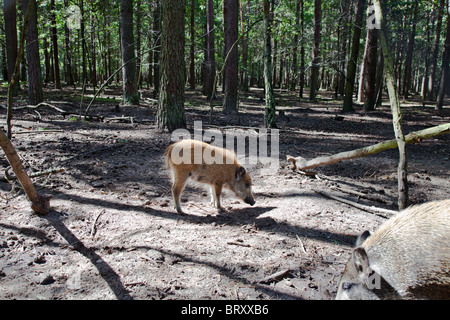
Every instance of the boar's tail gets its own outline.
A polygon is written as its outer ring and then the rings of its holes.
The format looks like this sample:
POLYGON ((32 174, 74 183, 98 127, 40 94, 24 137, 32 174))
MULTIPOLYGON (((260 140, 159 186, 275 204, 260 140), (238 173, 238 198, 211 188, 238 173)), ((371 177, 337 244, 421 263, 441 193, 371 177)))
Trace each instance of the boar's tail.
POLYGON ((172 163, 171 158, 171 153, 173 148, 173 144, 166 148, 166 149, 164 153, 164 154, 166 161, 167 169, 169 169, 172 163))

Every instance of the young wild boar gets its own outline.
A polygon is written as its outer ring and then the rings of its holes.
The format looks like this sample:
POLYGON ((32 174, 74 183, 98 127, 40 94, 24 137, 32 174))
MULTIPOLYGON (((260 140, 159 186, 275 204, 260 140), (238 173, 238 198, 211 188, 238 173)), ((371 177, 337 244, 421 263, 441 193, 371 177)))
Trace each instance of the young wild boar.
POLYGON ((222 210, 220 202, 220 197, 223 187, 224 187, 234 192, 236 196, 243 200, 244 202, 253 206, 255 203, 252 192, 252 185, 250 177, 246 169, 237 162, 235 153, 226 149, 215 147, 201 141, 184 139, 173 144, 167 148, 165 153, 168 169, 170 170, 172 178, 172 193, 174 201, 174 205, 179 215, 183 213, 180 204, 180 197, 186 183, 189 178, 193 180, 210 186, 211 194, 211 202, 217 209, 222 210))
POLYGON ((450 199, 432 202, 408 208, 391 218, 372 234, 367 231, 360 236, 342 275, 339 285, 336 299, 450 299, 450 199))

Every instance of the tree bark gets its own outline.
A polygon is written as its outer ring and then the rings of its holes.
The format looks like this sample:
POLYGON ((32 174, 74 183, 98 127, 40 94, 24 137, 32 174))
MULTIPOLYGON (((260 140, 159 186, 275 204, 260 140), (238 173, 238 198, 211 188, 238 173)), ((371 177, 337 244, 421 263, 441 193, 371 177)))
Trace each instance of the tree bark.
POLYGON ((166 128, 171 132, 176 129, 185 127, 186 123, 184 105, 185 79, 185 1, 173 0, 162 0, 162 10, 163 14, 161 44, 161 63, 160 67, 161 75, 161 81, 156 122, 157 128, 161 130, 166 128))
POLYGON ((406 98, 407 100, 411 84, 412 72, 412 64, 414 49, 415 38, 416 28, 418 9, 418 1, 413 1, 413 13, 411 30, 409 36, 406 55, 405 61, 405 65, 403 81, 403 94, 405 100, 406 98))
POLYGON ((314 0, 314 39, 313 56, 311 66, 310 92, 310 100, 315 100, 317 93, 318 80, 320 64, 320 50, 321 32, 322 10, 321 5, 322 7, 322 0, 314 0))
POLYGON ((275 102, 272 83, 272 68, 271 37, 271 26, 269 4, 269 0, 263 0, 264 30, 264 71, 265 93, 265 104, 266 102, 264 118, 265 127, 270 128, 276 128, 275 102))
POLYGON ((374 28, 372 29, 368 29, 366 46, 363 65, 364 64, 363 80, 361 85, 364 93, 364 100, 363 110, 366 112, 375 110, 376 96, 376 84, 378 52, 378 30, 374 28))
POLYGON ((238 110, 238 51, 236 42, 238 41, 238 27, 239 5, 239 0, 223 0, 223 6, 224 10, 223 14, 224 18, 224 25, 225 57, 225 69, 224 76, 225 80, 224 85, 224 92, 223 113, 228 114, 237 114, 238 110))
POLYGON ((215 79, 216 68, 215 65, 215 48, 214 39, 215 35, 214 28, 214 7, 213 0, 207 0, 206 3, 207 18, 206 29, 206 46, 204 71, 203 88, 203 94, 206 95, 208 100, 210 100, 213 93, 213 86, 215 79))
MULTIPOLYGON (((13 76, 17 55, 18 46, 17 31, 17 21, 16 0, 4 0, 3 7, 4 18, 5 28, 6 52, 7 61, 8 79, 8 83, 10 83, 13 76)), ((14 86, 14 90, 13 95, 17 95, 19 90, 19 81, 14 86)))
POLYGON ((430 75, 428 79, 427 87, 426 92, 426 100, 431 101, 435 99, 436 92, 435 87, 435 83, 437 70, 438 56, 440 40, 442 25, 442 19, 444 11, 445 4, 445 0, 440 0, 439 5, 437 9, 437 19, 436 17, 437 22, 436 26, 434 44, 432 54, 430 61, 431 65, 430 66, 430 75))
POLYGON ((189 75, 189 79, 190 89, 194 90, 195 88, 195 44, 194 40, 195 28, 195 0, 190 0, 190 54, 190 58, 189 75))
POLYGON ((442 61, 442 73, 438 96, 437 100, 436 109, 438 112, 442 111, 443 107, 444 98, 449 85, 450 63, 450 16, 447 20, 447 32, 444 51, 442 61))
POLYGON ((31 202, 32 210, 38 214, 45 215, 50 211, 50 201, 53 197, 39 195, 35 188, 24 167, 15 149, 11 143, 2 130, 0 130, 0 145, 4 152, 16 176, 23 188, 28 198, 31 202))
POLYGON ((23 12, 26 12, 28 6, 31 2, 35 2, 32 5, 34 9, 31 13, 30 18, 28 24, 28 28, 26 36, 27 50, 28 76, 28 96, 30 104, 35 105, 43 101, 42 77, 41 72, 39 52, 39 47, 37 23, 37 10, 36 0, 22 0, 23 8, 23 12))
POLYGON ((127 0, 121 0, 120 7, 120 29, 122 57, 122 64, 126 64, 123 69, 123 103, 128 104, 135 105, 139 104, 139 97, 137 85, 135 53, 133 29, 133 1, 127 0))
POLYGON ((399 210, 406 209, 408 202, 408 193, 407 170, 407 156, 405 139, 402 127, 402 117, 396 84, 395 77, 395 73, 392 56, 388 44, 388 36, 387 38, 388 31, 385 25, 380 0, 374 0, 373 2, 376 9, 377 20, 378 20, 381 27, 380 33, 381 45, 384 57, 384 66, 386 79, 392 112, 394 131, 398 146, 399 152, 398 177, 398 204, 399 210))
POLYGON ((61 89, 60 73, 59 62, 58 44, 57 37, 56 19, 55 8, 55 0, 51 0, 50 4, 51 16, 51 39, 53 47, 53 55, 54 63, 53 67, 55 83, 55 88, 57 89, 61 89))
POLYGON ((353 111, 353 93, 355 81, 357 64, 358 57, 359 51, 359 46, 362 26, 364 9, 366 5, 366 0, 358 0, 357 9, 355 20, 354 32, 352 41, 352 45, 351 56, 348 63, 347 72, 347 78, 345 87, 345 91, 343 107, 343 111, 346 112, 353 111))

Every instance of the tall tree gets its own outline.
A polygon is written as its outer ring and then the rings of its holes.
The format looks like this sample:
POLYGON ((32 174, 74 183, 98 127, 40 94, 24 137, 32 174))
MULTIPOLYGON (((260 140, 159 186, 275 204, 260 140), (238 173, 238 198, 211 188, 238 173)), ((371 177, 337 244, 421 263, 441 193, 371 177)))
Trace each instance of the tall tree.
POLYGON ((124 104, 128 104, 135 105, 139 103, 139 99, 136 72, 136 66, 133 27, 133 1, 127 0, 121 0, 120 7, 120 31, 121 43, 123 71, 123 100, 124 104))
POLYGON ((389 44, 388 35, 388 31, 384 21, 382 8, 380 0, 372 0, 376 9, 377 19, 381 27, 380 34, 381 46, 383 51, 384 61, 384 68, 386 77, 386 81, 390 101, 393 120, 394 131, 399 151, 398 178, 398 207, 400 211, 406 208, 408 203, 407 163, 407 157, 405 137, 404 136, 402 126, 402 116, 400 106, 397 86, 396 86, 394 65, 389 44))
POLYGON ((364 9, 366 5, 366 0, 358 0, 357 6, 357 10, 355 20, 354 35, 353 33, 351 56, 348 63, 347 72, 347 79, 345 89, 345 93, 343 107, 343 112, 353 111, 353 93, 355 81, 356 73, 357 62, 359 51, 359 46, 363 21, 363 17, 364 9))
MULTIPOLYGON (((68 26, 68 22, 66 21, 64 26, 65 30, 65 61, 64 65, 65 69, 65 80, 68 85, 73 85, 74 83, 74 79, 72 71, 72 58, 70 40, 70 30, 68 26)), ((65 10, 69 7, 68 0, 64 0, 65 10)), ((30 19, 30 23, 32 22, 30 19)), ((31 19, 33 19, 32 16, 31 19)))
MULTIPOLYGON (((6 52, 7 63, 8 77, 8 82, 10 82, 12 78, 14 71, 16 61, 18 41, 17 36, 17 19, 16 0, 4 0, 3 7, 5 26, 6 52)), ((17 95, 19 88, 19 81, 14 86, 14 95, 17 95)))
POLYGON ((161 79, 158 106, 156 121, 157 128, 161 130, 166 128, 170 131, 186 126, 184 103, 185 81, 185 1, 173 0, 162 0, 162 19, 161 52, 161 67, 160 65, 161 79))
POLYGON ((195 0, 190 0, 190 54, 189 77, 189 81, 190 89, 194 90, 195 88, 195 36, 194 38, 195 30, 195 0))
POLYGON ((50 4, 51 16, 51 37, 53 52, 53 61, 54 59, 53 67, 55 86, 56 89, 61 89, 60 73, 59 58, 58 46, 57 33, 55 6, 55 0, 51 0, 50 4))
POLYGON ((272 84, 272 67, 271 36, 271 26, 269 4, 269 0, 263 0, 263 10, 264 32, 264 71, 265 93, 265 102, 266 102, 264 118, 265 127, 270 128, 276 128, 275 107, 275 101, 272 84))
POLYGON ((442 111, 444 99, 444 97, 449 86, 450 64, 450 3, 449 6, 449 15, 447 21, 447 26, 446 37, 443 56, 442 59, 442 73, 437 100, 436 109, 438 111, 442 111))
POLYGON ((426 100, 434 100, 436 93, 435 86, 437 70, 438 59, 438 55, 440 44, 440 40, 442 24, 442 19, 445 8, 445 0, 440 0, 437 10, 435 36, 431 59, 430 60, 430 74, 427 85, 426 89, 426 100))
POLYGON ((367 36, 364 56, 363 61, 363 65, 361 78, 362 80, 360 84, 360 90, 362 98, 361 100, 364 102, 363 109, 366 112, 374 110, 376 102, 376 91, 378 51, 378 29, 374 28, 367 28, 367 36))
POLYGON ((232 113, 237 113, 238 103, 238 47, 237 49, 238 34, 239 0, 224 0, 223 3, 224 28, 225 56, 224 83, 224 92, 223 113, 229 114, 232 113))
POLYGON ((208 100, 210 99, 213 92, 214 79, 216 71, 215 70, 215 45, 214 41, 215 37, 214 30, 214 5, 213 0, 206 0, 206 9, 207 15, 205 40, 206 44, 204 68, 203 87, 203 94, 207 96, 208 100))
POLYGON ((162 9, 161 2, 163 0, 155 0, 155 6, 153 12, 153 38, 154 50, 152 50, 153 54, 153 88, 154 86, 153 92, 154 98, 158 98, 160 87, 160 55, 161 47, 160 49, 161 43, 161 7, 162 9))
POLYGON ((321 35, 322 13, 322 0, 314 0, 314 40, 313 55, 311 69, 310 92, 310 100, 316 99, 319 72, 320 64, 320 47, 321 35))
POLYGON ((34 9, 36 10, 32 10, 30 15, 26 37, 27 48, 28 78, 28 91, 29 103, 35 105, 43 101, 42 78, 40 64, 39 51, 39 47, 37 23, 37 12, 38 8, 36 4, 36 0, 22 0, 23 12, 26 12, 28 6, 31 2, 35 2, 32 4, 34 9))
POLYGON ((301 23, 300 27, 301 31, 301 36, 300 59, 300 68, 299 93, 299 97, 303 99, 303 94, 305 82, 305 48, 304 41, 305 43, 304 22, 304 0, 299 0, 300 2, 300 15, 301 23))
POLYGON ((413 13, 412 14, 412 24, 409 36, 405 61, 404 75, 403 80, 403 92, 404 100, 408 98, 411 82, 412 64, 414 49, 415 38, 416 34, 416 28, 418 12, 418 1, 412 1, 413 8, 412 9, 413 13))

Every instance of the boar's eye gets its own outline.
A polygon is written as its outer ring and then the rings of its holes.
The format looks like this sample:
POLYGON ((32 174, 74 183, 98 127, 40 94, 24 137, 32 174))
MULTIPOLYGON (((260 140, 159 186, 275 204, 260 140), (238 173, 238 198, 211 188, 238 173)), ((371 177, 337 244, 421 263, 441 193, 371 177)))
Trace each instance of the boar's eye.
POLYGON ((248 183, 246 183, 245 186, 247 189, 250 188, 250 184, 248 183))
POLYGON ((349 290, 353 287, 353 283, 344 282, 342 285, 342 289, 345 290, 349 290))

